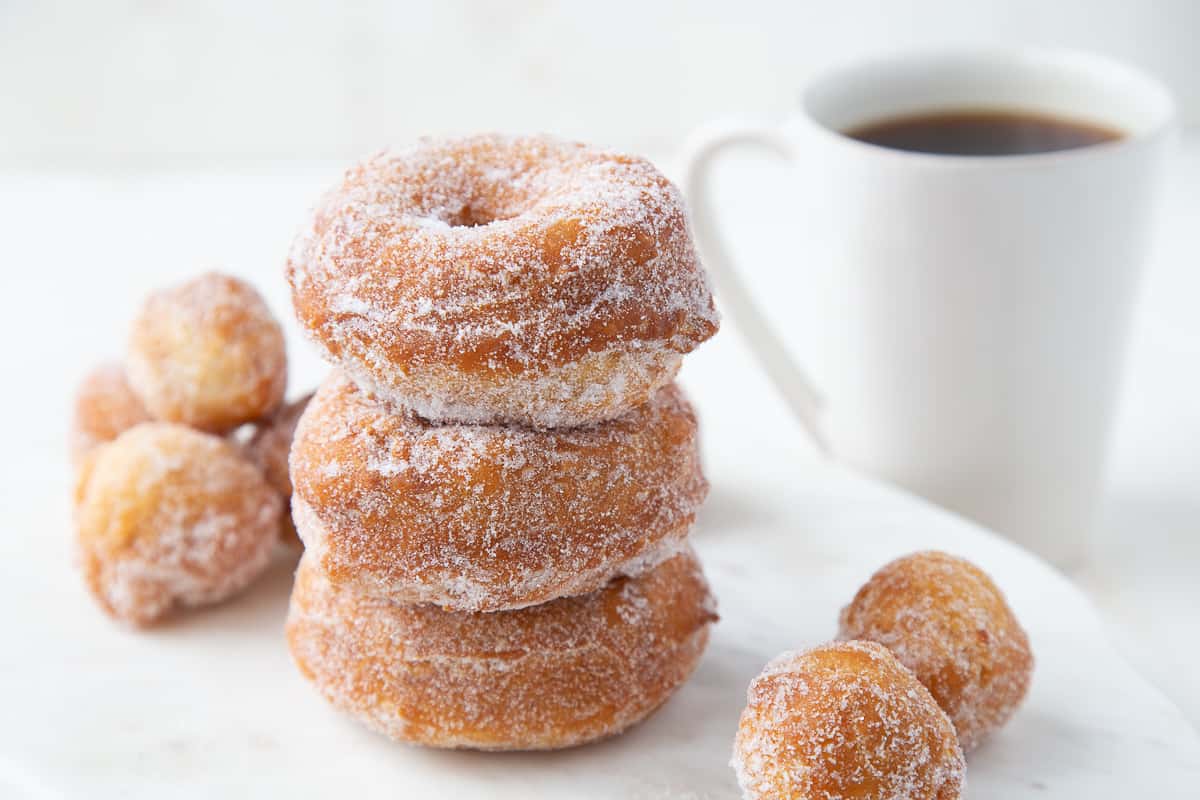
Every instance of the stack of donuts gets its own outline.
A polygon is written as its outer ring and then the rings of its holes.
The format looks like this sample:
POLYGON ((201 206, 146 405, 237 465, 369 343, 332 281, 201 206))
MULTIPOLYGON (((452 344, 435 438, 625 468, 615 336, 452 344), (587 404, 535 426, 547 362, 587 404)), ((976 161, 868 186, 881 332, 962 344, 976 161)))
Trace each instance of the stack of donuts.
POLYGON ((429 746, 498 750, 563 748, 614 734, 650 715, 690 675, 706 644, 715 604, 687 537, 708 487, 700 468, 695 414, 673 379, 683 356, 715 333, 719 324, 678 190, 645 160, 543 137, 482 136, 419 144, 366 160, 323 198, 289 258, 287 272, 298 321, 335 367, 299 420, 290 459, 294 523, 305 546, 292 597, 286 634, 298 668, 330 702, 388 737, 429 746))

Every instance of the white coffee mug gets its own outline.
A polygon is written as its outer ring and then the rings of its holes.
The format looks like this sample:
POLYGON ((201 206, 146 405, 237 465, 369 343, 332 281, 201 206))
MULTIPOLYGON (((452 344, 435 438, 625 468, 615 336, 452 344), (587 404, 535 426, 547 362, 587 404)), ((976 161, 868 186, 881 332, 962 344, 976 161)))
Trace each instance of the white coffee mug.
POLYGON ((1174 102, 1160 83, 1120 63, 1081 53, 1024 49, 993 51, 965 50, 900 55, 838 69, 815 81, 800 97, 798 112, 778 127, 721 123, 699 130, 686 147, 684 180, 702 256, 716 281, 720 299, 810 433, 837 458, 982 522, 1062 565, 1081 559, 1097 505, 1128 326, 1167 143, 1174 127, 1174 102), (899 151, 853 140, 842 131, 904 114, 971 108, 1014 109, 1097 123, 1124 133, 1117 141, 1056 152, 1001 156, 955 156, 899 151), (710 181, 713 160, 738 143, 754 143, 797 163, 797 218, 778 220, 782 233, 776 263, 734 265, 719 236, 710 181), (819 296, 804 319, 776 313, 770 324, 751 297, 747 284, 776 296, 819 296))

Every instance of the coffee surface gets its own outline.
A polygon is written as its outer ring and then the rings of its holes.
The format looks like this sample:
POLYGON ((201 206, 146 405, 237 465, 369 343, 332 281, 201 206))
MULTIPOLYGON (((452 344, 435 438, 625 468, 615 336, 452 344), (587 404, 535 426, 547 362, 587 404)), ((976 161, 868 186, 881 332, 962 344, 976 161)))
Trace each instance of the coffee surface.
POLYGON ((1116 130, 1092 123, 1035 112, 979 109, 964 109, 919 113, 883 119, 844 131, 845 135, 862 142, 904 151, 937 154, 987 156, 1021 155, 1079 148, 1121 139, 1123 134, 1116 130))

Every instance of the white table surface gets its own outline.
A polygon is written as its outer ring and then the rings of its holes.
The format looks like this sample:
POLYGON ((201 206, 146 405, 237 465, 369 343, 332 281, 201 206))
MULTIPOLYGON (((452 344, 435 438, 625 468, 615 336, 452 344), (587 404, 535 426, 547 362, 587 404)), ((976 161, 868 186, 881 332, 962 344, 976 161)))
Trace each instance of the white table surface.
MULTIPOLYGON (((1029 699, 1010 724, 968 758, 968 797, 974 800, 1120 800, 1132 797, 1189 800, 1200 777, 1200 740, 1178 711, 1117 655, 1084 597, 1056 572, 996 537, 913 499, 833 468, 795 464, 803 437, 752 372, 737 342, 726 339, 697 356, 685 377, 701 412, 713 491, 694 538, 719 602, 720 620, 696 674, 658 714, 621 737, 554 755, 450 753, 398 746, 333 711, 290 665, 280 630, 290 581, 289 564, 280 564, 244 597, 146 634, 116 629, 91 605, 68 565, 62 536, 0 543, 6 587, 14 591, 5 627, 23 646, 0 657, 6 688, 6 724, 0 726, 0 796, 7 798, 227 798, 448 797, 524 800, 569 797, 585 800, 733 800, 738 794, 727 759, 747 683, 769 658, 783 650, 821 643, 833 634, 838 609, 880 562, 928 546, 951 550, 987 567, 1026 624, 1038 662, 1029 699), (732 379, 747 393, 740 399, 711 389, 732 379)), ((36 502, 21 530, 58 521, 52 510, 36 502)))
MULTIPOLYGON (((14 452, 34 454, 35 461, 13 459, 5 473, 7 536, 0 540, 0 621, 14 645, 0 652, 6 715, 0 726, 0 797, 112 799, 288 796, 297 800, 352 794, 359 797, 486 797, 498 800, 569 797, 592 800, 732 800, 738 795, 728 758, 747 683, 769 659, 783 650, 816 645, 834 635, 838 610, 874 569, 900 554, 931 547, 955 552, 985 567, 1003 588, 1029 632, 1037 663, 1030 695, 1012 722, 968 758, 968 797, 974 800, 1121 800, 1137 796, 1189 800, 1200 777, 1200 739, 1180 712, 1117 654, 1087 598, 1064 577, 1016 547, 928 504, 804 455, 807 443, 731 328, 689 359, 682 377, 699 410, 711 494, 693 537, 718 600, 721 617, 696 674, 658 714, 620 738, 554 755, 450 753, 398 746, 333 711, 290 665, 281 630, 290 581, 290 562, 280 562, 243 597, 145 633, 117 628, 92 605, 69 562, 68 520, 60 478, 65 460, 46 410, 25 409, 40 424, 13 425, 14 452)), ((49 363, 13 387, 64 390, 69 378, 49 363)), ((56 251, 85 252, 90 241, 59 240, 56 251)), ((30 320, 39 309, 12 309, 30 320)))
MULTIPOLYGON (((70 385, 91 364, 120 354, 127 324, 145 289, 174 281, 207 267, 223 267, 256 280, 280 316, 287 317, 286 291, 279 277, 280 262, 296 226, 318 191, 339 173, 337 164, 241 173, 214 171, 151 175, 0 174, 0 226, 6 246, 0 282, 7 305, 0 322, 10 370, 0 402, 15 439, 0 473, 0 502, 5 511, 7 574, 20 567, 23 553, 32 562, 46 549, 37 537, 51 537, 66 559, 68 469, 63 457, 70 385), (46 497, 63 499, 48 518, 46 497)), ((1125 655, 1196 722, 1200 719, 1200 682, 1193 667, 1200 655, 1196 620, 1200 618, 1200 405, 1199 401, 1200 317, 1193 311, 1200 284, 1196 220, 1200 218, 1200 143, 1188 141, 1171 178, 1159 244, 1150 263, 1131 349, 1130 375, 1116 437, 1110 494, 1092 565, 1073 578, 1088 591, 1125 655)), ((733 187, 750 187, 769 203, 770 191, 786 191, 776 170, 760 163, 731 178, 733 187)), ((291 352, 296 391, 316 380, 324 369, 310 348, 293 345, 291 352)), ((800 470, 816 458, 798 446, 793 455, 800 470)), ((744 387, 730 384, 730 397, 714 401, 729 404, 744 387)), ((736 214, 730 214, 735 244, 739 236, 736 214)), ((758 235, 750 223, 744 234, 758 235)))

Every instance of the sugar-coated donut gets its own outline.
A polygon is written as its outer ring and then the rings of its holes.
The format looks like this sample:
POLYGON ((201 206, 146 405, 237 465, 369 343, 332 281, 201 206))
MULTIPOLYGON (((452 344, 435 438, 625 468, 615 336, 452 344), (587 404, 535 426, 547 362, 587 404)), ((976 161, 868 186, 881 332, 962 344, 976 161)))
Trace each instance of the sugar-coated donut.
POLYGON ((965 784, 965 760, 951 723, 928 692, 886 648, 871 642, 842 642, 778 656, 750 684, 747 703, 735 739, 733 763, 744 797, 748 800, 901 800, 958 800, 965 784))
POLYGON ((1029 690, 1034 662, 1028 637, 993 581, 981 570, 967 561, 939 552, 921 552, 895 560, 876 572, 841 613, 841 638, 873 640, 891 649, 928 689, 954 723, 964 750, 969 751, 1010 718, 1029 690))
POLYGON ((150 294, 133 324, 127 351, 127 367, 130 385, 156 419, 180 423, 219 434, 272 413, 282 402, 287 380, 286 355, 282 329, 257 291, 242 280, 211 272, 180 285, 150 294))
POLYGON ((695 557, 688 550, 638 578, 618 578, 600 591, 519 610, 484 614, 445 611, 431 605, 404 605, 332 587, 309 553, 302 558, 293 592, 286 634, 298 668, 333 705, 393 739, 435 747, 495 750, 539 750, 569 747, 616 734, 649 716, 690 675, 706 646, 709 624, 716 619, 711 595, 695 557))
POLYGON ((287 271, 300 324, 332 361, 372 394, 412 409, 427 419, 478 423, 509 422, 550 428, 609 419, 640 403, 675 376, 681 357, 717 331, 718 323, 706 277, 698 264, 680 192, 646 160, 549 138, 487 135, 443 141, 424 140, 406 149, 380 154, 349 170, 340 185, 327 194, 293 248, 287 271))
POLYGON ((246 455, 262 470, 267 481, 283 498, 285 512, 282 516, 281 537, 285 543, 300 546, 300 541, 291 518, 290 510, 292 491, 292 485, 289 474, 288 459, 297 424, 313 395, 310 393, 280 408, 273 416, 259 424, 245 446, 246 455))
POLYGON ((72 461, 77 465, 82 462, 85 455, 99 445, 113 440, 121 433, 140 423, 150 421, 151 417, 143 404, 129 386, 124 369, 119 363, 109 363, 96 368, 85 377, 76 391, 69 440, 72 461))
POLYGON ((277 536, 282 503, 255 466, 241 456, 235 446, 221 438, 172 423, 142 423, 89 453, 80 470, 75 491, 76 538, 80 563, 87 586, 104 610, 114 617, 138 625, 153 623, 176 606, 198 606, 218 602, 244 587, 265 568, 277 536))
POLYGON ((430 423, 374 401, 335 371, 319 390, 299 423, 291 454, 294 520, 306 547, 334 583, 406 603, 428 602, 461 611, 490 611, 527 606, 567 595, 593 591, 618 574, 637 574, 680 551, 708 487, 700 468, 695 413, 674 384, 658 390, 647 403, 619 418, 588 427, 539 431, 520 427, 430 423))

